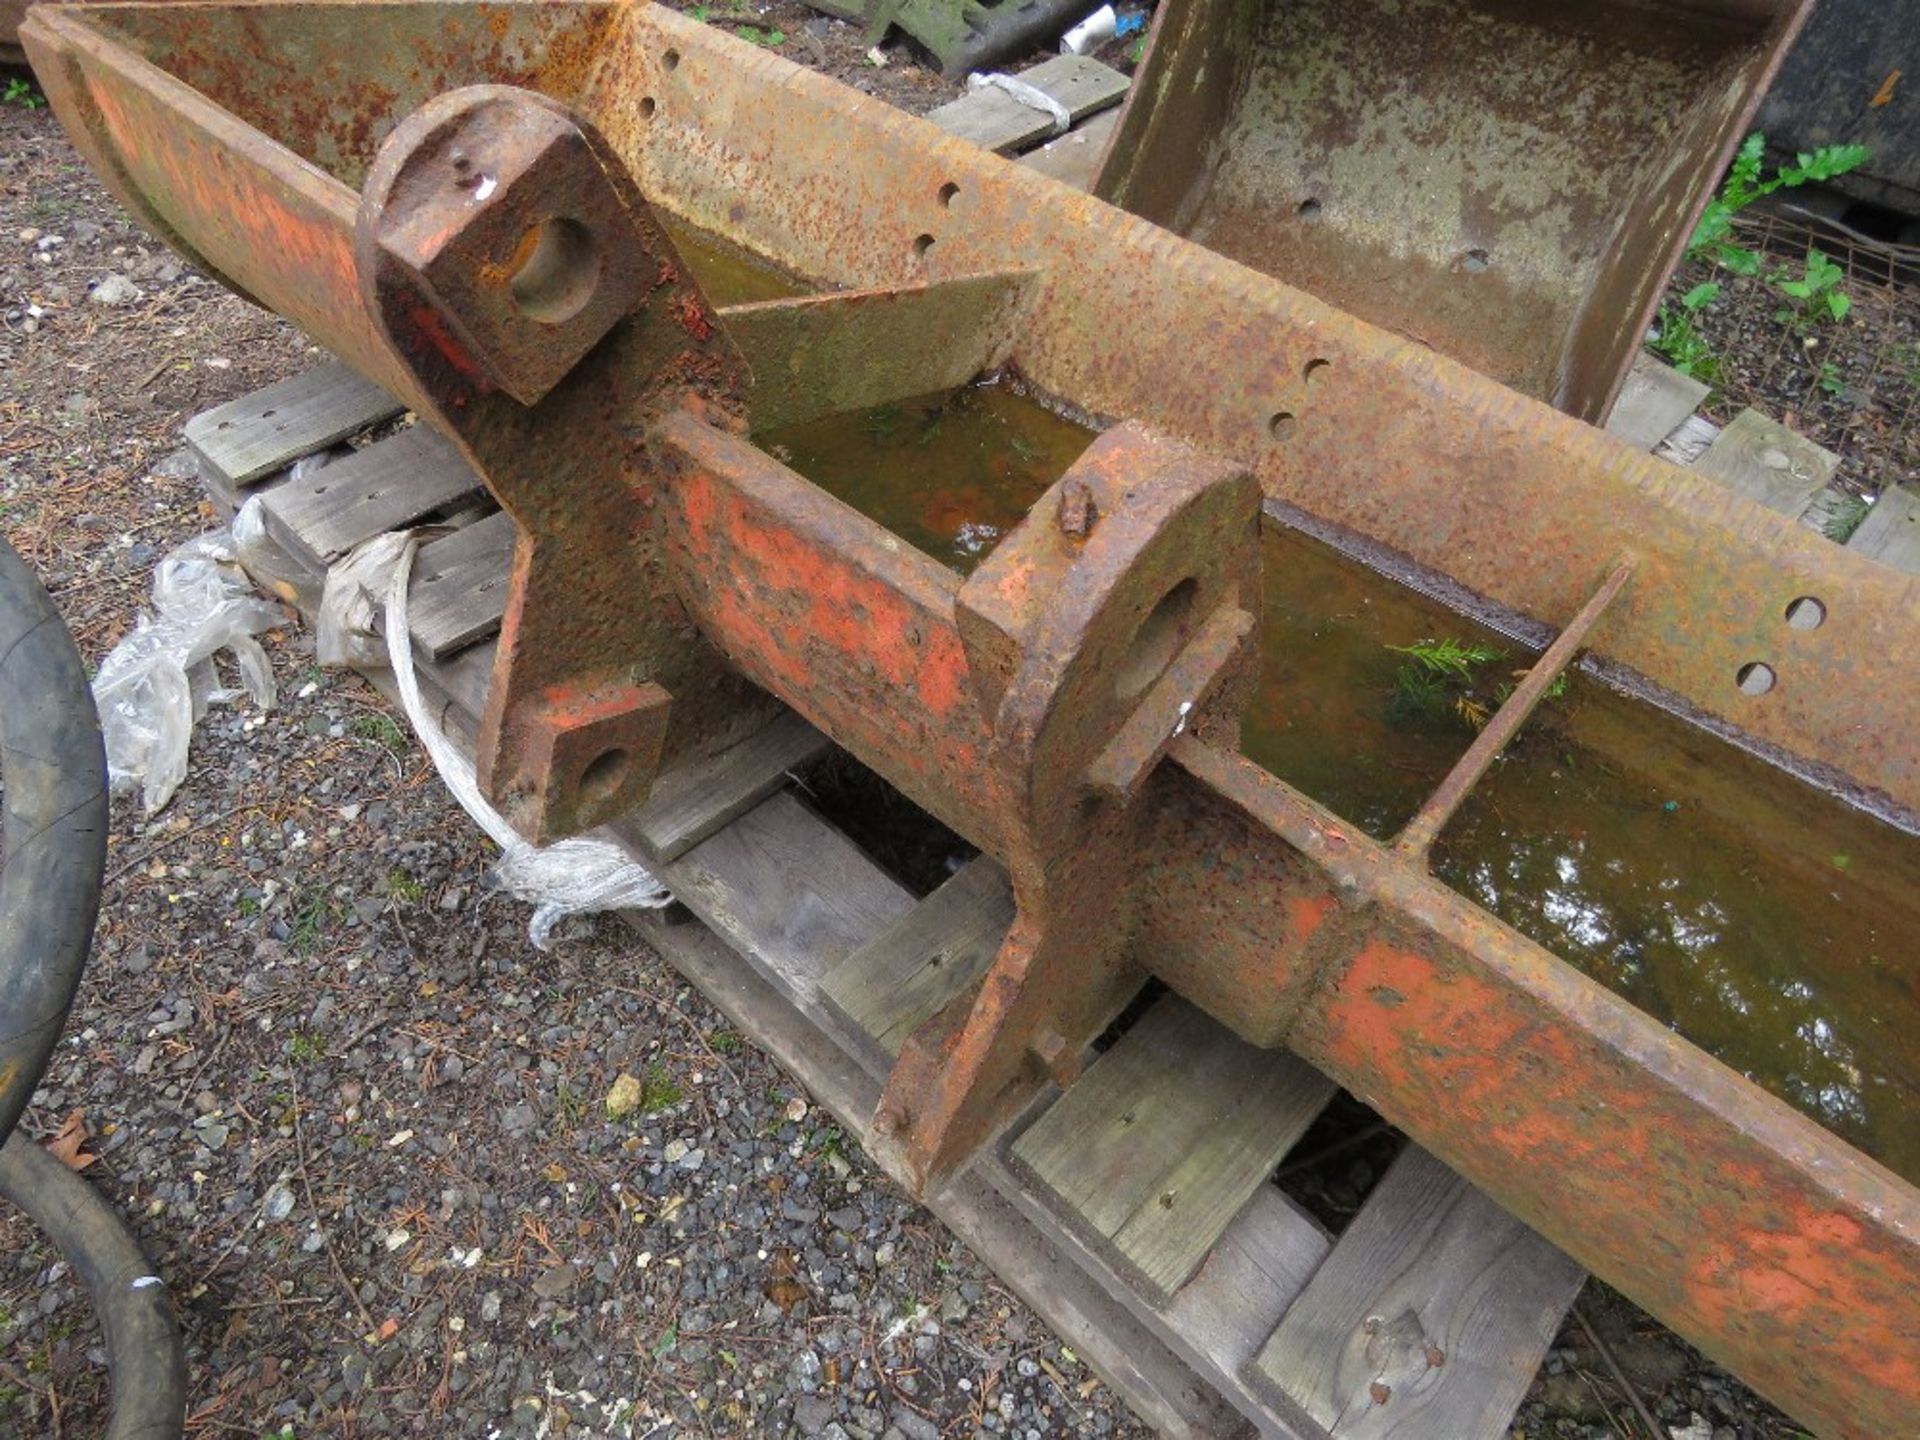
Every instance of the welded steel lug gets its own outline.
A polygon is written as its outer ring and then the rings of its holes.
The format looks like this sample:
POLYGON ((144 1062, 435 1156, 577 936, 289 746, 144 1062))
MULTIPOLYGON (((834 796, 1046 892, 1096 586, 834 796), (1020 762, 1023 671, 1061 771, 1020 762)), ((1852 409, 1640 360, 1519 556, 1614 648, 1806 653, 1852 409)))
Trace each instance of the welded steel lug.
POLYGON ((423 417, 453 437, 519 527, 515 566, 476 757, 480 786, 521 832, 542 843, 599 825, 639 805, 666 758, 724 744, 765 720, 773 705, 735 677, 697 633, 657 552, 660 470, 649 438, 662 416, 683 408, 724 429, 744 429, 745 367, 625 168, 596 130, 553 99, 507 86, 476 86, 445 92, 406 117, 380 147, 359 203, 354 240, 364 301, 410 376, 423 417))
POLYGON ((588 135, 560 104, 511 87, 478 86, 452 92, 427 103, 409 122, 415 137, 404 151, 382 151, 396 160, 379 216, 376 241, 392 275, 412 284, 432 310, 416 313, 413 334, 402 337, 416 366, 426 359, 442 360, 530 405, 535 403, 644 298, 656 273, 625 197, 588 135))
POLYGON ((1253 603, 1259 586, 1258 490, 1249 473, 1130 423, 1102 435, 961 588, 954 611, 981 713, 992 717, 988 759, 1003 817, 1017 918, 981 985, 909 1038, 882 1101, 882 1118, 910 1173, 926 1184, 959 1165, 1047 1078, 1068 1084, 1084 1048, 1136 991, 1144 976, 1132 955, 1144 809, 1132 803, 1168 746, 1186 732, 1230 741, 1254 680, 1253 603))

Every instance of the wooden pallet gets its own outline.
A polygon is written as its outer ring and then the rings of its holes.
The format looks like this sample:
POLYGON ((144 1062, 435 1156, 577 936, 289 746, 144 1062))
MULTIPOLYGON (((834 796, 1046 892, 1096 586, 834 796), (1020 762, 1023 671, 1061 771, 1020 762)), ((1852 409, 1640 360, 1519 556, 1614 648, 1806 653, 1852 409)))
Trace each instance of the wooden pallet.
MULTIPOLYGON (((1642 351, 1605 426, 1618 437, 1713 478, 1766 507, 1789 516, 1823 535, 1855 504, 1850 494, 1833 482, 1841 457, 1753 409, 1742 410, 1724 428, 1696 413, 1709 388, 1642 351)), ((1920 574, 1920 497, 1896 484, 1885 490, 1842 543, 1859 554, 1908 574, 1920 574)))
MULTIPOLYGON (((1256 1050, 1175 996, 1161 998, 1065 1091, 1047 1094, 927 1205, 1153 1426, 1172 1436, 1337 1440, 1393 1436, 1471 1440, 1502 1435, 1585 1277, 1575 1264, 1430 1156, 1409 1146, 1337 1238, 1282 1194, 1270 1177, 1333 1094, 1329 1081, 1287 1053, 1256 1050)), ((611 833, 663 877, 700 925, 635 915, 630 922, 734 1023, 792 1072, 864 1145, 888 1068, 905 1035, 983 971, 1013 916, 1007 877, 991 860, 977 859, 928 896, 916 897, 795 796, 788 777, 828 742, 789 714, 716 760, 662 777, 647 805, 611 833)), ((206 488, 222 511, 258 492, 267 520, 264 549, 274 588, 313 612, 327 560, 390 527, 466 521, 422 547, 412 583, 413 641, 423 688, 452 735, 470 744, 490 674, 513 532, 470 475, 460 484, 431 439, 404 429, 296 481, 285 472, 302 450, 288 443, 261 469, 262 437, 292 395, 316 406, 337 377, 319 372, 222 408, 226 436, 250 464, 243 478, 200 449, 206 488)))

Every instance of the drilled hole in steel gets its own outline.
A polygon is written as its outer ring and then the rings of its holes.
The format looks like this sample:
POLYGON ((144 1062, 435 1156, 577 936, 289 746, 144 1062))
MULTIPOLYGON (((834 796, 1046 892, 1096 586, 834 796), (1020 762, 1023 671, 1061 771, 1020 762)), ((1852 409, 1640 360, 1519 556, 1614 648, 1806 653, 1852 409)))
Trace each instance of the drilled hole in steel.
POLYGON ((520 311, 531 320, 551 324, 562 323, 580 312, 591 298, 599 277, 600 261, 591 233, 579 221, 554 217, 531 228, 523 236, 510 263, 509 289, 520 311))
POLYGON ((580 799, 587 804, 598 804, 611 799, 624 785, 630 766, 630 756, 626 750, 616 747, 603 752, 590 762, 580 777, 577 788, 580 799))
POLYGON ((671 71, 676 70, 682 58, 676 49, 668 49, 663 53, 662 62, 665 69, 671 71))
POLYGON ((1323 373, 1328 367, 1330 362, 1323 358, 1314 358, 1307 361, 1302 370, 1303 381, 1310 385, 1321 379, 1325 378, 1323 373))
POLYGON ((1291 437, 1296 427, 1296 416, 1290 412, 1282 411, 1274 414, 1268 424, 1269 433, 1274 440, 1285 441, 1291 437))
POLYGON ((1738 687, 1743 694, 1750 696, 1763 696, 1773 689, 1777 680, 1776 672, 1764 662, 1751 662, 1739 668, 1736 678, 1738 687))
POLYGON ((641 118, 647 121, 654 117, 657 107, 657 102, 653 97, 647 96, 640 99, 638 107, 641 118))
POLYGON ((1136 697, 1163 673, 1177 653, 1186 633, 1197 589, 1197 582, 1190 578, 1181 582, 1166 593, 1139 628, 1116 679, 1116 694, 1122 701, 1136 697))
POLYGON ((1818 598, 1804 595, 1792 601, 1786 609, 1785 618, 1789 627, 1804 630, 1818 629, 1827 617, 1826 607, 1818 598))
POLYGON ((1321 214, 1322 208, 1321 203, 1316 198, 1309 198, 1302 201, 1297 208, 1297 216, 1303 220, 1310 221, 1317 220, 1321 214))
POLYGON ((947 182, 941 186, 938 192, 938 200, 942 207, 949 207, 959 193, 960 188, 955 182, 947 182))
POLYGON ((935 237, 930 234, 921 234, 915 238, 912 244, 912 253, 918 259, 924 259, 933 247, 935 243, 935 237))
POLYGON ((1462 257, 1463 268, 1470 274, 1480 273, 1489 268, 1491 261, 1490 253, 1482 248, 1476 247, 1467 250, 1462 257))

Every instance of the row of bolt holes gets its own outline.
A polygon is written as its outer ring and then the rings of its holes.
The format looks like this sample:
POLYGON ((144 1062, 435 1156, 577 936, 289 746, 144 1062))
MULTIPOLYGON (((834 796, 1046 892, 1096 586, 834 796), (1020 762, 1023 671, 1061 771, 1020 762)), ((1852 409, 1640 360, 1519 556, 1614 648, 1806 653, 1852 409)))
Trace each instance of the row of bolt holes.
MULTIPOLYGON (((1802 596, 1791 601, 1784 611, 1785 622, 1791 629, 1812 630, 1819 628, 1828 616, 1823 602, 1813 596, 1802 596)), ((1741 666, 1736 674, 1736 684, 1742 694, 1752 697, 1764 696, 1773 689, 1778 679, 1777 673, 1768 663, 1756 661, 1741 666)))
MULTIPOLYGON (((1737 686, 1744 695, 1759 696, 1770 692, 1777 682, 1777 673, 1768 663, 1755 661, 1743 665, 1736 674, 1737 686)), ((1802 597, 1792 602, 1786 610, 1786 621, 1792 628, 1811 630, 1819 627, 1827 617, 1823 604, 1813 597, 1802 597)), ((1267 427, 1276 442, 1290 439, 1297 427, 1297 414, 1284 410, 1273 413, 1267 427)), ((1467 251, 1463 259, 1464 268, 1475 273, 1486 269, 1491 261, 1487 251, 1477 248, 1467 251)), ((914 239, 911 247, 915 260, 924 260, 936 243, 936 236, 924 232, 914 239)), ((1307 361, 1302 372, 1302 381, 1310 386, 1330 362, 1320 357, 1307 361)), ((1311 221, 1318 218, 1322 209, 1319 201, 1309 198, 1297 207, 1300 218, 1311 221)), ((957 184, 948 181, 937 191, 941 208, 948 208, 960 192, 957 184)), ((681 60, 678 52, 670 49, 662 55, 664 68, 671 73, 681 60)), ((657 107, 653 97, 643 97, 639 107, 643 118, 651 118, 657 107)))

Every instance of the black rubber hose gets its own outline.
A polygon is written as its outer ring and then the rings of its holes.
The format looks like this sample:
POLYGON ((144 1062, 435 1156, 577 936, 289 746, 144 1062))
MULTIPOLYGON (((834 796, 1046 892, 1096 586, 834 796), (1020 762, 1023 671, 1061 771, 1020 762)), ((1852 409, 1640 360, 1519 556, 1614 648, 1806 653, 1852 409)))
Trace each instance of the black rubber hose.
POLYGON ((104 748, 88 681, 70 634, 39 581, 8 544, 0 539, 0 892, 0 1141, 11 1134, 48 1063, 77 989, 94 930, 104 865, 108 817, 104 748))
POLYGON ((186 1366, 179 1330, 168 1293, 117 1214, 88 1183, 43 1147, 17 1134, 0 1147, 0 1195, 12 1201, 40 1227, 87 1286, 104 1330, 112 1387, 112 1409, 105 1440, 179 1440, 185 1424, 186 1366))

